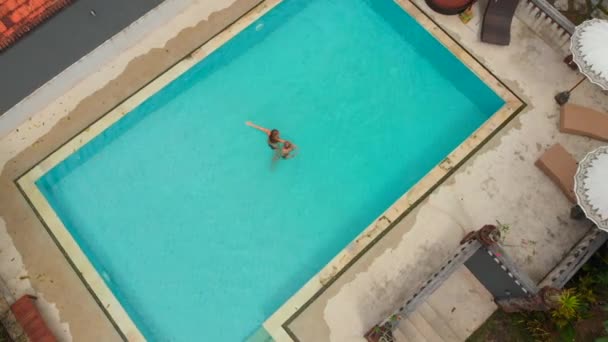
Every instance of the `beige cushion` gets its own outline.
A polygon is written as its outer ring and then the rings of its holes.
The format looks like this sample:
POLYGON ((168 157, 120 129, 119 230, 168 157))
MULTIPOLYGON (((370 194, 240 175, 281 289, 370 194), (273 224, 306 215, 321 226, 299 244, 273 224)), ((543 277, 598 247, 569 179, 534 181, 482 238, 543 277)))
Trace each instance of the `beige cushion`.
POLYGON ((560 131, 566 133, 581 135, 590 137, 599 140, 608 141, 608 114, 603 113, 590 108, 585 107, 573 104, 566 104, 561 107, 560 122, 560 131))
POLYGON ((545 173, 564 193, 571 202, 576 203, 576 197, 574 193, 574 177, 577 170, 577 162, 573 157, 563 146, 558 143, 552 146, 544 152, 542 156, 534 164, 545 173))

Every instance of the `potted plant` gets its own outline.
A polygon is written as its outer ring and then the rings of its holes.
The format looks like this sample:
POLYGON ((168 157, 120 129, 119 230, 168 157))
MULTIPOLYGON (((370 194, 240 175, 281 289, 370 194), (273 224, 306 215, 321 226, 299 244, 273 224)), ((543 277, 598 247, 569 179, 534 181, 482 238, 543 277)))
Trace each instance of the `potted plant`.
POLYGON ((426 0, 427 5, 432 9, 437 12, 446 15, 454 15, 459 14, 464 11, 468 8, 473 4, 475 0, 426 0))
POLYGON ((380 326, 380 325, 374 326, 369 332, 365 334, 365 337, 368 342, 394 342, 394 338, 392 334, 391 326, 390 321, 380 326))
POLYGON ((372 328, 365 336, 368 342, 395 342, 392 332, 401 318, 402 317, 396 314, 393 314, 388 321, 381 325, 377 325, 372 328))

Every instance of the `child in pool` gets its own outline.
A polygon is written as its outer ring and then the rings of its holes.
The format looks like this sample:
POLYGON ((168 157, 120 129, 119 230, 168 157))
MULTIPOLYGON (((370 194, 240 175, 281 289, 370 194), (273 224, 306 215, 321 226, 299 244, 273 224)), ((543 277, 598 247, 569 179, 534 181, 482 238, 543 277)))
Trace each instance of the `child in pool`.
POLYGON ((280 153, 280 157, 284 159, 294 158, 297 154, 296 150, 297 146, 289 141, 284 141, 280 153))

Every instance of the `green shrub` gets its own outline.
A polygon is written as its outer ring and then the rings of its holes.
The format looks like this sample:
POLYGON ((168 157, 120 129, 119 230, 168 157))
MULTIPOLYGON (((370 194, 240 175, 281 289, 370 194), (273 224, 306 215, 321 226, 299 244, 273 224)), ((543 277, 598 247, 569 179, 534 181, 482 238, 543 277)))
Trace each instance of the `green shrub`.
POLYGON ((563 328, 581 318, 585 306, 584 305, 574 289, 564 289, 558 299, 558 307, 550 312, 554 322, 559 328, 563 328))

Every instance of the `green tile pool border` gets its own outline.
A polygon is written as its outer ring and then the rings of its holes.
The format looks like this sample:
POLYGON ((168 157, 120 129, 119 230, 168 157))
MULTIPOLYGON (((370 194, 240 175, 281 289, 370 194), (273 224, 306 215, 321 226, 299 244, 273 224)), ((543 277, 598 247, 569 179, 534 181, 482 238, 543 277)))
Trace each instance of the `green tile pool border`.
MULTIPOLYGON (((333 266, 336 271, 324 276, 323 270, 316 275, 265 322, 263 326, 250 338, 260 338, 264 341, 270 335, 281 341, 287 336, 294 341, 299 341, 289 328, 289 324, 297 317, 375 244, 416 207, 494 136, 526 106, 524 101, 455 40, 419 7, 410 0, 396 0, 406 12, 413 17, 476 74, 506 102, 501 111, 512 106, 504 120, 455 163, 450 160, 453 153, 424 177, 419 184, 439 168, 446 171, 443 175, 402 210, 396 208, 398 202, 408 195, 409 191, 368 227, 363 231, 370 239, 361 242, 353 255, 345 255, 343 250, 326 267, 333 266), (506 96, 504 92, 497 91, 496 84, 490 85, 487 79, 479 75, 479 70, 473 70, 472 66, 464 61, 462 52, 482 68, 482 73, 491 75, 500 88, 509 92, 506 96), (292 300, 316 279, 321 285, 315 283, 309 288, 319 287, 312 296, 303 295, 307 299, 295 309, 292 300), (456 52, 437 36, 436 29, 458 47, 456 52), (340 262, 346 260, 342 266, 335 268, 336 259, 341 256, 340 262), (274 324, 272 318, 281 313, 279 324, 274 324), (391 210, 400 212, 394 218, 392 215, 386 214, 391 210), (431 22, 432 26, 423 23, 421 18, 431 22)), ((145 340, 135 325, 127 329, 124 322, 115 318, 114 308, 107 309, 107 301, 100 298, 96 283, 100 278, 97 273, 93 282, 78 265, 82 260, 74 259, 72 253, 67 250, 61 241, 65 236, 58 237, 56 227, 52 228, 44 217, 47 213, 41 213, 40 208, 31 199, 31 186, 36 178, 29 178, 25 176, 40 174, 38 168, 60 151, 83 135, 89 134, 89 130, 111 114, 120 115, 121 107, 140 95, 140 93, 157 83, 169 72, 179 73, 180 65, 189 64, 184 61, 198 58, 202 59, 235 35, 242 29, 281 2, 283 0, 260 0, 247 12, 233 21, 224 29, 194 49, 189 54, 166 69, 131 95, 59 146, 28 170, 14 180, 14 182, 25 199, 81 280, 124 340, 145 340), (213 41, 216 46, 205 52, 205 47, 213 41), (238 26, 233 33, 224 33, 234 26, 238 26), (137 331, 135 336, 131 330, 134 326, 137 331), (228 39, 221 38, 220 35, 226 35, 228 39)), ((476 134, 475 132, 471 137, 464 141, 457 150, 476 134)), ((352 243, 359 242, 361 235, 352 243)), ((85 144, 88 140, 76 147, 76 149, 85 144)), ((116 304, 121 304, 114 298, 116 304)))

